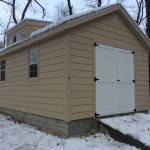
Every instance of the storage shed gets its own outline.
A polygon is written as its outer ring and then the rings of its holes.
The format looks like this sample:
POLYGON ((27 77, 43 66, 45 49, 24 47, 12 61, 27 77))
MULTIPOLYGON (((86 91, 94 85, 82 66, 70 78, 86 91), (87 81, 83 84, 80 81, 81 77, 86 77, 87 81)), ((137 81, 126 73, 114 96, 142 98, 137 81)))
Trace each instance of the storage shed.
MULTIPOLYGON (((68 17, 47 26, 34 32, 27 30, 29 35, 24 41, 16 40, 11 40, 7 47, 3 49, 0 54, 1 69, 0 96, 0 111, 10 115, 15 118, 36 126, 44 128, 52 129, 63 135, 69 136, 86 132, 96 127, 94 121, 95 117, 114 115, 149 110, 149 94, 148 53, 150 49, 150 45, 149 41, 144 35, 126 11, 121 4, 114 4, 98 8, 79 14, 68 17)), ((22 22, 8 31, 7 36, 13 39, 16 37, 8 35, 15 30, 17 31, 26 22, 22 22)), ((29 25, 19 32, 29 29, 29 25)), ((38 21, 34 20, 33 21, 38 23, 38 21)))

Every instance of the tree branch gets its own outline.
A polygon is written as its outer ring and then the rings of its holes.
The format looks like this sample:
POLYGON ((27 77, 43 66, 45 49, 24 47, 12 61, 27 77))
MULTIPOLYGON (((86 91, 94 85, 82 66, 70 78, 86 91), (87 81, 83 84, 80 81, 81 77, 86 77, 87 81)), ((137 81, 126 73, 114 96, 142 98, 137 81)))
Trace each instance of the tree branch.
POLYGON ((33 0, 42 8, 43 12, 43 17, 42 17, 43 19, 46 15, 45 9, 37 0, 33 0))
POLYGON ((141 16, 139 22, 140 25, 143 19, 144 13, 144 1, 142 0, 141 5, 142 5, 141 8, 141 16))
POLYGON ((33 0, 28 0, 28 2, 25 7, 22 14, 21 21, 24 19, 26 13, 29 6, 32 1, 33 0))
POLYGON ((12 8, 13 10, 13 19, 16 24, 18 23, 16 19, 15 8, 15 4, 16 0, 13 0, 12 8))
POLYGON ((136 0, 136 2, 139 9, 140 5, 138 1, 139 0, 136 0))
POLYGON ((2 0, 0 0, 0 1, 12 6, 14 6, 12 4, 6 1, 2 0))

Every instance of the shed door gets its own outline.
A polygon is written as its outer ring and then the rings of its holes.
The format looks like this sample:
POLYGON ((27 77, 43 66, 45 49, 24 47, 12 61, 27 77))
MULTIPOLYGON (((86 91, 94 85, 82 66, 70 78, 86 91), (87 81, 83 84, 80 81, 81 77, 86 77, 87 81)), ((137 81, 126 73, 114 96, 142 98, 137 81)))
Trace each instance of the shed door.
POLYGON ((118 82, 117 82, 118 104, 118 113, 122 113, 131 112, 135 109, 134 92, 134 59, 133 61, 134 56, 130 51, 122 50, 118 50, 117 57, 117 78, 118 82))
POLYGON ((130 51, 117 49, 117 48, 110 47, 102 45, 100 45, 96 47, 96 53, 95 51, 96 57, 96 78, 100 80, 96 80, 96 113, 101 115, 102 116, 131 112, 135 109, 134 90, 134 84, 133 79, 134 81, 134 72, 133 55, 130 51))
POLYGON ((114 114, 118 113, 117 112, 117 104, 116 85, 116 53, 115 49, 109 48, 105 46, 100 46, 102 47, 96 47, 96 78, 100 79, 96 81, 96 112, 102 116, 114 114))

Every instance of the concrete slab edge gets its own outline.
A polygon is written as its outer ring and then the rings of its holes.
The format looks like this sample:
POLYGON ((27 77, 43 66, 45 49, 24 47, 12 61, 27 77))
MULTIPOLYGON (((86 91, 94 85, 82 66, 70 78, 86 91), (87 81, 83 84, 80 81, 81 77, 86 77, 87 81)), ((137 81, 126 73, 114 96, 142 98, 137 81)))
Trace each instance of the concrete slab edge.
MULTIPOLYGON (((130 135, 125 135, 119 131, 114 129, 107 125, 99 121, 100 122, 96 122, 99 124, 99 127, 103 126, 104 129, 105 127, 105 129, 110 136, 111 137, 116 140, 120 142, 122 142, 126 144, 128 144, 132 146, 134 146, 138 148, 141 148, 141 150, 150 150, 150 147, 149 147, 145 145, 141 142, 134 138, 130 135)), ((100 127, 98 130, 101 131, 100 127)))

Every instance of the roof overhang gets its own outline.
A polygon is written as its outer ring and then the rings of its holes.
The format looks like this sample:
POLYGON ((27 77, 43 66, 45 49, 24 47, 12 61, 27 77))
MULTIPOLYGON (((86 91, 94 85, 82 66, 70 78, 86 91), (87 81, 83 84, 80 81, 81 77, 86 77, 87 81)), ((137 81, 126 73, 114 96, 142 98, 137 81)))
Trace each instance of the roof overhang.
POLYGON ((43 20, 38 19, 26 18, 19 23, 13 26, 9 29, 6 31, 6 35, 7 34, 13 30, 14 29, 22 25, 23 24, 30 22, 42 23, 49 24, 53 22, 49 21, 43 20))

